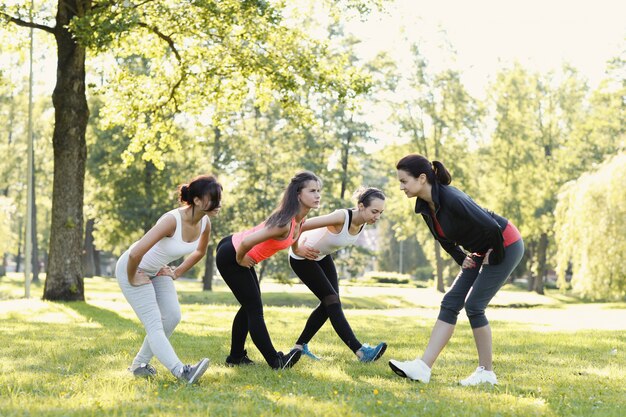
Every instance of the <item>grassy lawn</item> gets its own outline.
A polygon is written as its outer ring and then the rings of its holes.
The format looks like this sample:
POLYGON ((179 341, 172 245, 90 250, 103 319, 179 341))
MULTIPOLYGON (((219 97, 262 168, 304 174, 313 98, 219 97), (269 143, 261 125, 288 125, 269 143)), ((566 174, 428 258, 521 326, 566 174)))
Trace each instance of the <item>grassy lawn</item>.
MULTIPOLYGON (((581 319, 561 328, 555 324, 538 328, 537 319, 557 324, 551 314, 567 315, 579 306, 556 296, 540 298, 521 292, 504 294, 497 307, 488 312, 493 324, 495 368, 501 385, 462 388, 457 381, 469 375, 476 366, 476 354, 467 319, 462 319, 452 340, 435 366, 430 384, 426 385, 399 378, 388 368, 387 358, 412 359, 424 349, 441 295, 427 292, 422 301, 418 295, 379 291, 374 287, 362 291, 346 289, 343 298, 347 316, 360 340, 372 344, 384 340, 390 345, 383 359, 372 364, 360 364, 327 324, 309 346, 325 360, 316 363, 304 357, 292 370, 274 371, 262 363, 261 355, 249 340, 249 356, 259 364, 244 368, 227 368, 223 363, 229 348, 230 326, 237 307, 229 291, 221 286, 212 293, 202 293, 198 282, 177 282, 184 316, 171 341, 183 362, 194 362, 205 355, 211 359, 211 366, 198 385, 189 386, 179 383, 155 360, 158 376, 151 381, 133 379, 126 370, 143 338, 142 328, 112 279, 97 278, 85 280, 87 303, 50 303, 39 300, 43 287, 34 285, 30 301, 18 298, 24 293, 18 275, 0 278, 0 416, 328 416, 626 416, 626 322, 598 330, 581 319)), ((316 300, 312 295, 274 285, 264 292, 267 323, 276 348, 285 350, 292 346, 316 300)), ((620 321, 626 311, 624 303, 605 304, 584 304, 584 318, 600 317, 620 321)))

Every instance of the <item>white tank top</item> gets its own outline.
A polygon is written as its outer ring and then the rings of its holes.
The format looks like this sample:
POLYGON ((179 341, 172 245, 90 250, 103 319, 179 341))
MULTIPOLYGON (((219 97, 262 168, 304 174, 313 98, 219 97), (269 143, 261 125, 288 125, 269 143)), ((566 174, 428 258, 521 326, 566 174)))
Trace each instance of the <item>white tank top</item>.
MULTIPOLYGON (((158 241, 143 257, 138 267, 150 275, 154 275, 164 266, 177 259, 193 252, 197 247, 200 237, 192 242, 185 242, 182 238, 182 221, 179 209, 175 209, 168 212, 157 221, 157 225, 161 221, 168 215, 172 215, 176 221, 176 228, 172 237, 165 237, 158 241)), ((201 221, 201 235, 204 231, 207 223, 207 218, 205 215, 201 221)), ((130 250, 138 243, 136 242, 131 245, 130 250)))
MULTIPOLYGON (((328 227, 324 227, 307 231, 302 233, 298 240, 299 245, 303 244, 314 248, 320 251, 319 255, 316 259, 317 262, 329 254, 347 246, 354 244, 362 232, 363 226, 356 235, 349 234, 349 230, 352 214, 350 209, 335 210, 345 212, 345 218, 343 227, 340 232, 336 234, 331 232, 328 227), (306 242, 303 241, 306 237, 306 242)), ((300 260, 306 259, 295 254, 290 247, 289 254, 292 258, 300 260)))

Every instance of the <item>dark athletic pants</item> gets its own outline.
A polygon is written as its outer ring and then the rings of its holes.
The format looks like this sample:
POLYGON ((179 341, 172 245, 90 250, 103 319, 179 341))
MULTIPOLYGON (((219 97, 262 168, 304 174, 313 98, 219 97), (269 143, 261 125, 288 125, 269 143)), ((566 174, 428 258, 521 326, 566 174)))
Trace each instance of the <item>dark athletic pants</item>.
POLYGON ((499 265, 482 265, 483 257, 472 256, 477 265, 476 267, 462 269, 449 290, 442 299, 439 319, 447 323, 455 325, 460 311, 464 306, 472 328, 479 328, 487 325, 488 321, 485 315, 485 310, 488 304, 505 282, 522 258, 524 251, 523 241, 521 239, 505 248, 505 257, 499 265))
POLYGON ((306 260, 298 260, 290 257, 290 264, 293 270, 302 281, 315 295, 321 302, 313 311, 308 319, 302 332, 296 343, 301 345, 309 342, 329 318, 334 329, 345 344, 354 352, 361 348, 361 344, 355 336, 342 310, 338 293, 339 291, 337 272, 331 254, 318 261, 306 260))
POLYGON ((236 252, 232 242, 232 235, 222 239, 217 246, 216 261, 217 267, 222 277, 241 305, 233 321, 230 356, 237 359, 244 356, 245 342, 249 331, 253 342, 262 354, 268 364, 275 369, 278 365, 277 352, 272 343, 264 320, 263 307, 259 283, 254 268, 243 267, 236 262, 236 252))

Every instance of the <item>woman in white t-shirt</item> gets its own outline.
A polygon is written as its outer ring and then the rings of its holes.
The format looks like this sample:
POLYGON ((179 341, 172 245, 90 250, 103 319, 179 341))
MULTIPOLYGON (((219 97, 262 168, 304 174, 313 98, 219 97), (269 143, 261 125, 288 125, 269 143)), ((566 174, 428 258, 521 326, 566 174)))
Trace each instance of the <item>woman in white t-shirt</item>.
POLYGON ((375 188, 359 189, 355 195, 358 207, 337 210, 329 214, 309 219, 303 224, 301 237, 290 249, 290 264, 293 270, 303 282, 320 299, 320 304, 313 310, 300 336, 296 342, 295 348, 301 350, 304 355, 319 360, 308 348, 308 343, 329 318, 337 334, 362 362, 371 362, 380 358, 388 345, 384 342, 372 347, 366 344, 361 344, 355 336, 343 312, 339 297, 338 275, 331 254, 342 248, 354 244, 364 229, 365 224, 374 224, 384 212, 385 196, 383 192, 375 188))
POLYGON ((204 358, 194 365, 183 365, 168 340, 181 318, 180 306, 173 280, 178 278, 205 256, 210 236, 211 226, 209 218, 219 213, 222 187, 213 176, 199 176, 188 184, 179 187, 179 199, 183 206, 165 213, 143 237, 132 245, 119 259, 116 266, 116 276, 122 292, 144 326, 147 333, 143 344, 129 368, 133 375, 139 377, 150 377, 156 375, 156 370, 149 362, 154 355, 177 379, 191 384, 199 379, 208 368, 209 360, 204 358), (173 260, 189 255, 176 269, 168 266, 173 260))

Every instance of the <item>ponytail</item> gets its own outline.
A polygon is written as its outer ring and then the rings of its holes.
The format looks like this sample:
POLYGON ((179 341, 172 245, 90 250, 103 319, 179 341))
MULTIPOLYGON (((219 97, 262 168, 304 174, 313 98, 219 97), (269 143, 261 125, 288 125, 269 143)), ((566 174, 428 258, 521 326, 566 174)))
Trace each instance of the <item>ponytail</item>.
POLYGON ((443 185, 449 185, 451 182, 451 176, 449 172, 445 167, 441 161, 434 161, 431 163, 426 157, 416 154, 411 154, 402 158, 396 165, 396 169, 405 171, 415 178, 419 177, 421 174, 425 174, 429 183, 432 184, 437 182, 443 185))
POLYGON ((451 176, 449 172, 445 167, 443 163, 435 160, 436 161, 432 161, 432 165, 434 173, 436 177, 440 184, 445 185, 449 185, 451 182, 451 176))
POLYGON ((182 184, 179 188, 179 202, 188 206, 193 206, 195 197, 202 199, 208 196, 210 202, 208 208, 202 208, 206 211, 211 211, 220 206, 222 187, 215 177, 207 175, 202 175, 195 178, 188 184, 182 184))

